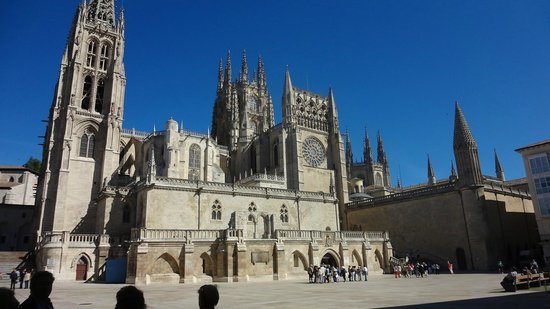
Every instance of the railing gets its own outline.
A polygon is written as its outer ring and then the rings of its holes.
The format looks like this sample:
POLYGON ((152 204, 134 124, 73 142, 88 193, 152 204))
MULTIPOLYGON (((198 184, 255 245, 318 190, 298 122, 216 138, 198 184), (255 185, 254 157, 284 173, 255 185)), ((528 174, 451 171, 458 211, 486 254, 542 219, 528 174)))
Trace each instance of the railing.
POLYGON ((423 187, 419 189, 391 194, 391 195, 365 199, 363 200, 350 202, 346 204, 347 207, 352 208, 356 208, 368 206, 371 206, 377 203, 387 202, 407 199, 415 197, 450 191, 454 189, 455 185, 451 183, 445 183, 443 184, 423 187))
MULTIPOLYGON (((134 241, 150 240, 167 241, 176 241, 199 240, 215 240, 224 237, 226 234, 224 230, 190 230, 168 229, 156 229, 134 228, 131 232, 131 240, 134 241)), ((236 231, 234 235, 238 235, 236 231)))
POLYGON ((69 237, 69 243, 94 243, 98 237, 98 235, 96 234, 70 234, 69 237))
POLYGON ((134 129, 126 129, 124 128, 120 130, 122 134, 132 136, 144 138, 148 136, 151 133, 142 131, 137 131, 134 129))
POLYGON ((307 230, 275 230, 275 238, 279 239, 298 240, 318 240, 322 239, 328 235, 331 238, 337 240, 350 240, 361 241, 365 240, 374 241, 383 241, 388 240, 386 232, 382 232, 378 231, 374 232, 352 231, 329 231, 307 230))

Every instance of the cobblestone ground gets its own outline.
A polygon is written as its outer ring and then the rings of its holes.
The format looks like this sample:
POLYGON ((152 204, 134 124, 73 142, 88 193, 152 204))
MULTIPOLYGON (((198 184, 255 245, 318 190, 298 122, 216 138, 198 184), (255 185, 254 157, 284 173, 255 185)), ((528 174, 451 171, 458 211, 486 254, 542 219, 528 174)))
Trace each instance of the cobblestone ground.
MULTIPOLYGON (((234 283, 218 283, 220 294, 220 302, 217 308, 379 308, 383 307, 446 308, 466 307, 471 308, 527 308, 531 306, 539 308, 550 308, 550 294, 544 292, 544 288, 520 291, 516 293, 504 293, 499 283, 504 275, 492 274, 457 274, 433 276, 426 278, 405 278, 395 279, 390 275, 370 276, 369 281, 321 284, 309 284, 306 277, 304 281, 281 281, 234 283)), ((116 291, 124 285, 118 284, 90 284, 59 281, 55 282, 51 298, 56 309, 71 308, 114 308, 116 291)), ((156 284, 139 286, 144 292, 148 308, 198 308, 197 293, 200 284, 191 284, 169 285, 156 284)), ((16 296, 21 302, 29 295, 28 290, 16 289, 16 296)))

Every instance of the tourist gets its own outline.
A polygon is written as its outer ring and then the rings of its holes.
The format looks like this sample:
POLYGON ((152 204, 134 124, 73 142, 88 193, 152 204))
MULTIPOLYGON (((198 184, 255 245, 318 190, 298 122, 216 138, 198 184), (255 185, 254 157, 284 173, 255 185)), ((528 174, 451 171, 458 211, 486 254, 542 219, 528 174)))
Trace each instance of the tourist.
POLYGON ((117 292, 116 297, 117 302, 114 309, 146 309, 147 307, 145 303, 144 296, 142 291, 133 286, 124 286, 117 292))
POLYGON ((24 288, 27 289, 29 288, 29 282, 31 278, 31 271, 27 271, 26 273, 25 271, 24 280, 24 288))
POLYGON ((531 273, 535 274, 538 273, 538 264, 534 258, 530 264, 530 269, 531 273))
POLYGON ((435 263, 435 274, 438 275, 440 274, 440 265, 437 263, 435 263))
POLYGON ((448 268, 450 272, 450 274, 454 274, 453 269, 453 263, 448 260, 447 262, 448 268))
POLYGON ((30 284, 30 296, 20 305, 20 309, 54 309, 49 296, 52 290, 54 279, 53 275, 47 271, 38 271, 31 277, 30 284))
POLYGON ((199 288, 198 292, 199 296, 199 308, 202 309, 214 309, 217 304, 218 304, 219 298, 219 293, 216 285, 204 285, 199 288))
POLYGON ((357 280, 355 281, 362 281, 362 267, 360 266, 358 266, 356 270, 356 276, 357 280))
POLYGON ((398 278, 399 274, 399 272, 398 265, 394 265, 394 277, 397 278, 398 278))
POLYGON ((504 277, 501 283, 501 285, 513 285, 518 274, 515 267, 512 267, 512 268, 508 274, 504 277))
POLYGON ((346 281, 346 268, 343 266, 342 265, 340 272, 342 277, 344 281, 345 283, 346 281))
POLYGON ((21 289, 23 288, 24 278, 26 271, 26 269, 22 269, 19 274, 19 278, 20 288, 21 289))
POLYGON ((499 260, 497 263, 497 267, 499 274, 502 274, 503 272, 503 265, 504 267, 502 260, 499 260))
POLYGON ((13 290, 2 287, 1 289, 0 287, 0 304, 2 304, 2 308, 7 309, 17 309, 19 306, 19 301, 15 298, 13 290))
POLYGON ((308 271, 309 283, 315 282, 314 281, 313 267, 311 264, 308 268, 307 273, 308 271))
POLYGON ((16 270, 17 269, 13 269, 11 273, 9 274, 10 280, 10 289, 15 289, 16 283, 18 278, 18 274, 16 270))
POLYGON ((364 281, 368 281, 368 269, 366 265, 363 267, 363 271, 364 281))

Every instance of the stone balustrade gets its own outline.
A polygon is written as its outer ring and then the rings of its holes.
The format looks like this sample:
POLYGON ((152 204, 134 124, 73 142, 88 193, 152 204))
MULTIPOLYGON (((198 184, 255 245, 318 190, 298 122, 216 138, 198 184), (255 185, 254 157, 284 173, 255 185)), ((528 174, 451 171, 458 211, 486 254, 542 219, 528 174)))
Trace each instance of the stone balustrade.
POLYGON ((379 205, 386 202, 393 202, 399 200, 403 200, 417 197, 422 196, 445 192, 449 192, 455 189, 454 183, 442 183, 444 184, 423 187, 409 191, 405 191, 396 193, 390 195, 371 198, 366 199, 347 203, 346 206, 350 208, 358 208, 371 206, 375 205, 379 205))

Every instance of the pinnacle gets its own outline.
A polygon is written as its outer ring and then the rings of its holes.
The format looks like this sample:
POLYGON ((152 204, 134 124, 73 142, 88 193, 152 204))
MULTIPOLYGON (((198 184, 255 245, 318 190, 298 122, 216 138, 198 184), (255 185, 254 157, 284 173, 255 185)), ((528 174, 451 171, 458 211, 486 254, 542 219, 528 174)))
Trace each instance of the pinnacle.
POLYGON ((464 115, 457 102, 455 102, 455 113, 454 134, 454 138, 453 145, 455 149, 460 147, 467 146, 477 148, 476 142, 475 141, 464 115))

